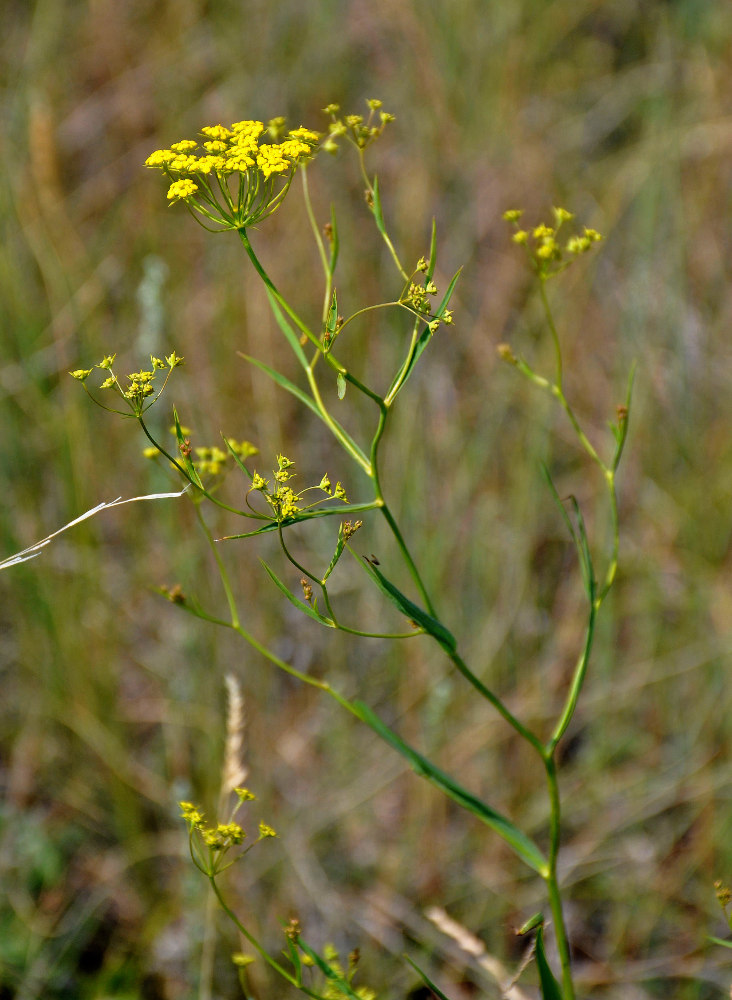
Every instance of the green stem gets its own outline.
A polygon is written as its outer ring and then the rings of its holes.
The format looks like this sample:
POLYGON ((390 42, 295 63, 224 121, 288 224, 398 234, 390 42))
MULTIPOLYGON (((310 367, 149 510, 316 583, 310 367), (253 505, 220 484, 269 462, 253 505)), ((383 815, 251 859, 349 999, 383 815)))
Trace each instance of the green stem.
MULTIPOLYGON (((385 229, 377 227, 403 280, 409 282, 409 276, 402 265, 395 248, 385 229)), ((359 161, 362 177, 371 196, 373 199, 374 193, 374 188, 365 168, 364 152, 362 148, 358 147, 359 161)))
POLYGON ((498 696, 493 693, 473 672, 457 652, 448 654, 451 660, 460 672, 469 682, 499 713, 510 726, 544 758, 545 753, 544 748, 539 738, 518 720, 498 696))
POLYGON ((202 515, 198 504, 195 504, 195 510, 197 519, 205 535, 217 565, 225 594, 231 617, 231 623, 233 628, 237 628, 239 624, 238 610, 228 574, 213 537, 202 515))
POLYGON ((371 465, 375 498, 381 503, 381 511, 391 531, 410 574, 425 604, 426 609, 433 617, 437 617, 435 610, 428 592, 399 528, 397 523, 388 506, 384 497, 381 485, 378 466, 378 449, 385 430, 389 411, 385 403, 381 400, 379 423, 371 445, 370 465, 371 465))
MULTIPOLYGON (((359 448, 351 441, 336 421, 332 418, 323 401, 314 374, 314 360, 304 366, 313 400, 323 421, 344 449, 370 478, 372 474, 370 464, 359 448)), ((316 359, 322 352, 322 346, 310 329, 280 294, 258 259, 249 241, 245 228, 240 228, 238 232, 247 253, 255 269, 266 286, 306 338, 314 343, 318 352, 316 359)), ((375 395, 349 376, 345 368, 341 365, 329 354, 329 361, 351 381, 369 395, 375 395)))
POLYGON ((316 346, 320 346, 319 341, 305 323, 280 294, 256 255, 249 240, 246 229, 241 227, 237 231, 252 264, 267 288, 272 292, 287 314, 293 321, 303 335, 313 342, 316 346))
POLYGON ((546 293, 546 279, 542 277, 539 282, 540 293, 545 313, 552 337, 555 351, 556 367, 556 382, 561 391, 563 375, 563 362, 560 343, 558 334, 546 293))
POLYGON ((320 232, 315 217, 310 196, 307 175, 307 166, 303 163, 300 168, 306 211, 318 250, 325 277, 325 287, 322 318, 323 325, 325 325, 331 301, 333 276, 320 232))
POLYGON ((599 605, 594 600, 590 606, 588 622, 584 646, 575 669, 570 688, 563 711, 555 727, 554 732, 546 745, 545 753, 551 755, 567 729, 573 717, 589 664, 590 656, 593 644, 596 616, 599 605))
POLYGON ((555 936, 562 973, 563 1000, 575 1000, 576 995, 572 978, 570 952, 562 905, 561 894, 557 876, 557 866, 561 829, 561 808, 555 760, 552 752, 544 754, 544 759, 551 810, 550 817, 550 840, 549 871, 545 880, 554 926, 555 936))

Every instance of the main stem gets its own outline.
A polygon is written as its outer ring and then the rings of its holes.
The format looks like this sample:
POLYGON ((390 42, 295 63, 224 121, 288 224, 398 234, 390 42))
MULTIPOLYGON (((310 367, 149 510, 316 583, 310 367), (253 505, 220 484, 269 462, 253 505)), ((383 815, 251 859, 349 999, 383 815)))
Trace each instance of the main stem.
POLYGON ((554 753, 553 749, 543 754, 550 804, 550 839, 549 872, 545 879, 550 906, 552 914, 556 941, 562 973, 563 1000, 575 1000, 576 996, 572 976, 569 943, 564 919, 560 889, 557 876, 557 867, 561 830, 561 806, 554 753))

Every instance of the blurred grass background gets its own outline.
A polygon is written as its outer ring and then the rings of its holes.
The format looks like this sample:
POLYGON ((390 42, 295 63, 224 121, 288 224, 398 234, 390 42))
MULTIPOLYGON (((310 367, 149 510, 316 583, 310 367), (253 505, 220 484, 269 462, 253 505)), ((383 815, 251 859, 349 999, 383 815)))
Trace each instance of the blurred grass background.
MULTIPOLYGON (((308 416, 236 357, 240 349, 294 370, 236 238, 204 234, 181 209, 166 210, 161 178, 141 169, 146 154, 210 123, 287 115, 291 124, 317 127, 330 100, 351 111, 377 96, 398 119, 372 153, 394 237, 408 262, 426 251, 432 214, 438 225, 440 284, 463 264, 454 328, 441 330, 404 396, 385 453, 390 496, 467 660, 535 727, 549 727, 576 656, 582 625, 576 565, 539 470, 548 461, 564 494, 575 492, 601 538, 605 522, 601 485, 549 402, 495 358, 501 340, 540 364, 549 359, 535 295, 500 213, 518 204, 536 222, 561 203, 607 236, 600 249, 551 288, 567 354, 568 394, 597 442, 604 443, 633 358, 639 365, 630 437, 621 477, 622 559, 618 585, 604 610, 587 691, 566 743, 563 870, 582 992, 607 998, 726 997, 732 964, 705 936, 724 933, 712 881, 732 878, 732 699, 729 676, 732 455, 731 408, 732 7, 700 0, 459 0, 178 1, 10 0, 4 5, 2 119, 5 182, 0 189, 0 474, 0 552, 9 555, 101 501, 175 486, 139 455, 145 443, 133 426, 95 409, 66 372, 118 351, 125 371, 172 347, 187 358, 168 396, 202 445, 225 433, 259 444, 263 468, 282 449, 309 482, 327 470, 358 497, 359 479, 308 416)), ((189 863, 176 802, 186 797, 214 809, 224 744, 224 674, 235 672, 247 698, 249 782, 280 839, 256 850, 229 882, 243 920, 279 950, 279 920, 299 913, 308 940, 362 948, 366 980, 394 997, 408 994, 416 979, 399 957, 405 949, 420 957, 452 996, 501 995, 494 982, 425 919, 426 906, 442 905, 511 968, 521 957, 513 932, 541 903, 540 888, 491 836, 404 770, 398 760, 329 704, 271 671, 255 654, 161 600, 150 588, 175 581, 215 609, 223 599, 189 504, 173 500, 106 513, 63 536, 36 561, 2 574, 0 610, 0 998, 197 997, 207 887, 189 863)), ((446 768, 540 837, 547 817, 540 769, 422 639, 397 648, 333 638, 293 613, 264 582, 257 555, 281 567, 272 544, 239 544, 224 551, 238 584, 245 623, 281 655, 366 699, 446 768)), ((366 215, 354 160, 319 161, 310 178, 321 219, 336 202, 342 238, 341 312, 392 294, 398 286, 366 215)), ((322 292, 296 184, 281 212, 256 233, 256 248, 286 295, 314 317, 322 292)), ((386 380, 403 332, 376 321, 355 333, 346 351, 375 383, 386 380)), ((228 955, 240 945, 223 923, 216 950, 214 996, 239 997, 228 955)), ((339 600, 352 616, 379 622, 379 603, 343 573, 339 600)), ((358 538, 392 567, 387 541, 374 525, 358 538)), ((254 995, 282 995, 255 966, 254 995)), ((304 548, 329 542, 327 532, 301 538, 304 548)), ((165 429, 170 410, 161 405, 154 424, 165 429)), ((215 532, 241 529, 213 517, 215 532)))

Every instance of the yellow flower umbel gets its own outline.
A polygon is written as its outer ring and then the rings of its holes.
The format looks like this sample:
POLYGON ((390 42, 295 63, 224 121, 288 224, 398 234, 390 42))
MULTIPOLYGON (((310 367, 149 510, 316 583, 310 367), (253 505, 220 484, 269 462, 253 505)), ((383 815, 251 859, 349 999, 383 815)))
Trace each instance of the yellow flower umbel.
POLYGON ((574 218, 573 214, 563 208, 554 207, 552 225, 542 223, 530 230, 522 228, 520 221, 523 211, 518 209, 511 209, 503 213, 503 219, 514 226, 513 242, 526 247, 533 269, 542 280, 555 276, 567 268, 576 257, 589 251, 602 237, 596 230, 585 227, 582 234, 570 237, 563 245, 559 238, 559 232, 563 225, 574 218))
POLYGON ((257 223, 273 213, 283 201, 298 166, 314 155, 319 139, 319 134, 303 127, 289 131, 284 139, 278 142, 262 141, 268 136, 281 134, 281 119, 275 119, 279 128, 267 127, 260 121, 240 121, 227 128, 221 125, 207 126, 201 129, 202 140, 180 140, 169 148, 155 151, 144 161, 147 167, 161 170, 171 181, 167 195, 170 204, 183 201, 192 212, 196 212, 215 224, 217 231, 244 229, 257 223))
POLYGON ((236 815, 243 804, 256 798, 247 788, 233 788, 237 800, 227 822, 218 822, 213 825, 208 825, 204 815, 195 804, 185 801, 180 801, 181 815, 189 829, 189 844, 192 858, 198 869, 211 878, 223 871, 245 855, 250 849, 263 840, 277 837, 276 831, 269 825, 263 822, 259 823, 257 839, 247 847, 241 850, 231 859, 227 859, 227 854, 234 848, 241 848, 247 835, 244 829, 236 820, 236 815))
POLYGON ((248 496, 254 492, 260 493, 265 499, 274 514, 274 520, 280 523, 290 518, 295 518, 303 511, 309 511, 329 499, 336 499, 347 505, 349 501, 340 480, 333 489, 327 474, 323 476, 319 484, 307 487, 296 493, 287 483, 297 475, 290 470, 294 468, 294 462, 282 455, 277 456, 278 469, 273 470, 274 487, 270 489, 270 482, 254 470, 250 488, 247 495, 247 505, 251 507, 248 496), (304 494, 314 490, 323 495, 313 502, 308 503, 304 494))

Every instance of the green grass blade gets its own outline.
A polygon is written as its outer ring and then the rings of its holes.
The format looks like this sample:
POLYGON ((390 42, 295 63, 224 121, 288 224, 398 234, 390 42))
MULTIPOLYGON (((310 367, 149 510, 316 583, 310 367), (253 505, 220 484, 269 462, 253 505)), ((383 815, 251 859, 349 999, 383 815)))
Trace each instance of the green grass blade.
POLYGON ((277 576, 269 566, 263 560, 259 560, 273 582, 292 604, 305 614, 326 627, 335 628, 334 623, 321 615, 308 604, 295 596, 277 576))
POLYGON ((409 761, 416 773, 438 787, 447 795, 495 831, 531 869, 544 876, 547 871, 547 860, 537 845, 508 819, 459 785, 455 781, 407 744, 366 705, 358 700, 352 703, 357 715, 387 743, 409 761))

